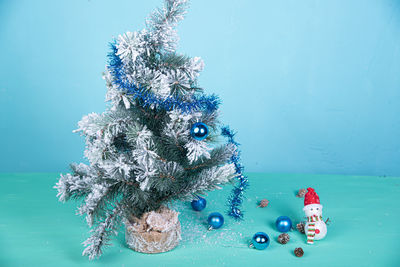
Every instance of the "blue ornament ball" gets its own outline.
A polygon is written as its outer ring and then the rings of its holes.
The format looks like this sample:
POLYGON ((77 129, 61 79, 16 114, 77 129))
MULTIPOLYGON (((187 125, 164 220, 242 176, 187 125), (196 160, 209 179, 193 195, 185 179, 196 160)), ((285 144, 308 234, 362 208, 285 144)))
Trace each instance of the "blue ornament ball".
POLYGON ((281 216, 277 218, 276 223, 276 227, 279 232, 283 232, 284 233, 290 231, 292 227, 292 222, 290 218, 286 216, 281 216))
POLYGON ((207 203, 206 199, 199 196, 198 195, 197 199, 193 200, 191 203, 192 208, 196 211, 201 211, 206 207, 206 203, 207 203))
POLYGON ((210 229, 217 229, 221 227, 224 223, 224 217, 218 212, 212 212, 208 217, 209 230, 210 229))
POLYGON ((198 122, 194 124, 193 125, 191 128, 191 136, 195 139, 200 141, 205 139, 208 135, 209 133, 208 126, 205 124, 201 122, 198 122))
POLYGON ((263 250, 267 248, 269 246, 270 242, 269 236, 266 233, 262 232, 258 232, 253 236, 252 240, 252 244, 254 247, 255 248, 259 250, 263 250))

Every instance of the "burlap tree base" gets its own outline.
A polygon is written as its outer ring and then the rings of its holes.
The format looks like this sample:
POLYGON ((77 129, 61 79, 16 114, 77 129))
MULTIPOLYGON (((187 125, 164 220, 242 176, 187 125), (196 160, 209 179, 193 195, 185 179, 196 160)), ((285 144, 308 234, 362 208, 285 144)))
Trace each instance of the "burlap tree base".
POLYGON ((144 253, 159 253, 171 250, 177 246, 181 238, 181 227, 178 218, 179 213, 169 209, 166 207, 162 207, 158 211, 154 211, 143 214, 142 218, 131 217, 125 222, 126 228, 126 242, 129 247, 136 251, 144 253))

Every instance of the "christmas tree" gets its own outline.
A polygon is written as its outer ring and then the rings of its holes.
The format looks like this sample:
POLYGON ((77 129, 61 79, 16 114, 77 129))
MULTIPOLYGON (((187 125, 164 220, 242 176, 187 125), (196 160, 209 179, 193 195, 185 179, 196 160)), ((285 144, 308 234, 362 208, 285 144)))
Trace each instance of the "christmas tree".
POLYGON ((87 137, 85 155, 91 164, 71 164, 71 173, 62 175, 56 186, 60 202, 72 199, 83 199, 82 205, 78 209, 78 214, 85 215, 92 234, 84 243, 86 247, 83 253, 91 259, 101 255, 103 245, 108 244, 111 234, 116 232, 121 223, 131 216, 139 218, 146 212, 156 211, 174 200, 192 200, 199 194, 213 190, 237 177, 238 183, 229 199, 229 214, 237 219, 243 217, 239 207, 242 201, 243 192, 247 185, 247 179, 242 173, 237 145, 228 127, 219 128, 218 115, 219 98, 214 95, 205 95, 196 82, 204 64, 199 57, 190 58, 176 52, 177 35, 175 30, 177 22, 183 19, 187 6, 187 0, 166 0, 164 7, 155 11, 146 22, 146 28, 138 32, 128 32, 118 37, 111 45, 108 64, 104 74, 107 86, 106 100, 110 102, 110 107, 102 114, 92 113, 82 118, 76 131, 87 137), (220 135, 228 138, 227 144, 216 144, 220 135))

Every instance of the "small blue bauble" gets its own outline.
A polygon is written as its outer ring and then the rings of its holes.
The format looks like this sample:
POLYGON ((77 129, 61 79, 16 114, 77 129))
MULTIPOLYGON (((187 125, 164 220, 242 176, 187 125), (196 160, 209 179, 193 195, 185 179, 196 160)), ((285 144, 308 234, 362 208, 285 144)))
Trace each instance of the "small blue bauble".
POLYGON ((277 230, 280 232, 285 232, 283 233, 290 231, 292 227, 292 222, 290 218, 286 216, 281 216, 277 218, 276 223, 277 230))
POLYGON ((263 250, 265 249, 269 246, 270 242, 269 236, 266 233, 262 232, 258 232, 253 236, 252 240, 252 244, 254 247, 255 248, 259 250, 263 250))
POLYGON ((221 227, 224 223, 224 217, 218 212, 214 212, 210 214, 208 218, 209 229, 217 229, 221 227))
POLYGON ((202 211, 206 206, 206 199, 203 198, 199 196, 198 195, 197 199, 193 200, 191 203, 192 208, 196 211, 202 211))
POLYGON ((209 132, 208 127, 207 125, 201 122, 194 123, 191 129, 191 136, 195 139, 200 141, 205 139, 208 135, 209 132))

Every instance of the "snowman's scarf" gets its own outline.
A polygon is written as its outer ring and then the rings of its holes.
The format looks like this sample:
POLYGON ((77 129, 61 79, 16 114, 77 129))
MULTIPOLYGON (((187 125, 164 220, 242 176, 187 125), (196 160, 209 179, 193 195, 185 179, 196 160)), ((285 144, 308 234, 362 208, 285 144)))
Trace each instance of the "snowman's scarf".
POLYGON ((308 244, 312 244, 314 243, 315 233, 315 223, 310 223, 308 224, 307 237, 307 242, 308 244))
POLYGON ((322 216, 312 215, 313 216, 308 216, 307 218, 307 222, 311 222, 322 221, 322 216))
POLYGON ((314 243, 315 233, 316 228, 315 227, 315 222, 320 221, 322 221, 322 216, 313 215, 307 217, 308 226, 307 233, 307 242, 308 244, 312 244, 314 243))

